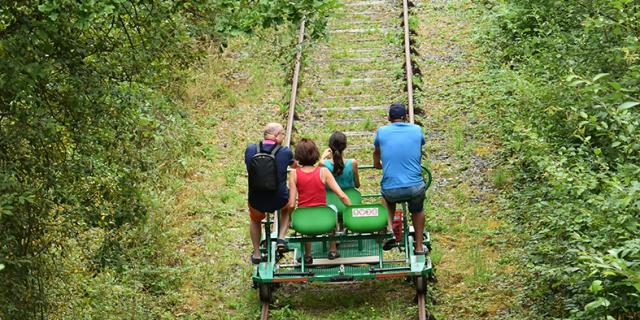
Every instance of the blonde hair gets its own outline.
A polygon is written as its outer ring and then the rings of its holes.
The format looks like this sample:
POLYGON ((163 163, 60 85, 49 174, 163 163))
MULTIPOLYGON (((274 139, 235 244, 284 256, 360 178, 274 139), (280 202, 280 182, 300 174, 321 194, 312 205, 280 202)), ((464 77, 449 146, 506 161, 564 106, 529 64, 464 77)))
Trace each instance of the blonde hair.
POLYGON ((278 123, 267 123, 264 128, 263 135, 265 139, 271 136, 275 138, 280 132, 284 131, 284 129, 282 125, 278 123))

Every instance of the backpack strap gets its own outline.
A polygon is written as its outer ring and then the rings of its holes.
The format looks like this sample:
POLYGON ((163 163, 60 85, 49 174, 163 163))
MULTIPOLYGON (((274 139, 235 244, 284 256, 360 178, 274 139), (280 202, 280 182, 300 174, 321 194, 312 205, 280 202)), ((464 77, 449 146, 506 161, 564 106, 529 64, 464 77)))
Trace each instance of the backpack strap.
POLYGON ((261 142, 260 142, 256 144, 256 154, 257 154, 261 153, 261 148, 260 150, 261 142))
POLYGON ((275 157, 275 155, 282 147, 280 145, 276 145, 273 149, 270 154, 271 154, 271 156, 275 157))

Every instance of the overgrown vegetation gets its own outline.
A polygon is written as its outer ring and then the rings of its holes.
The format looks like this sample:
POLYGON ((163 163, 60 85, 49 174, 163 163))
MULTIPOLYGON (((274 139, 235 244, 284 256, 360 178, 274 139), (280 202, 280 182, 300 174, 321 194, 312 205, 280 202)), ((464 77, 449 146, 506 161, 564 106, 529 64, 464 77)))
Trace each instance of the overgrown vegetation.
POLYGON ((480 101, 495 118, 502 135, 504 165, 501 170, 515 174, 515 180, 503 182, 511 204, 510 215, 527 236, 528 255, 526 262, 532 272, 530 289, 526 298, 540 318, 587 319, 637 319, 640 315, 640 163, 640 66, 639 20, 640 2, 627 0, 567 1, 533 0, 484 1, 490 17, 483 26, 488 30, 481 42, 490 55, 490 69, 485 76, 483 93, 480 101))
MULTIPOLYGON (((190 153, 195 142, 190 134, 188 114, 180 104, 183 71, 197 59, 211 40, 223 48, 229 37, 278 25, 289 26, 293 30, 305 14, 312 22, 314 32, 320 33, 324 24, 323 12, 330 7, 331 1, 259 1, 206 0, 191 2, 159 0, 143 1, 95 1, 44 0, 40 1, 5 1, 0 4, 0 197, 0 274, 4 284, 0 288, 0 318, 21 319, 68 317, 110 318, 171 317, 181 279, 181 258, 175 250, 174 234, 152 218, 162 211, 156 199, 168 177, 184 175, 185 155, 190 153)), ((286 53, 291 43, 281 43, 286 53)))

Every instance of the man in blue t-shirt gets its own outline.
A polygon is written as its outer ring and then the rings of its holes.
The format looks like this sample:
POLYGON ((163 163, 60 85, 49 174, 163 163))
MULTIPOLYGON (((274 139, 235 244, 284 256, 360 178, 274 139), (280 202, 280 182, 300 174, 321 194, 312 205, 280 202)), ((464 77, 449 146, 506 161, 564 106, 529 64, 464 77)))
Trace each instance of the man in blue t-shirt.
MULTIPOLYGON (((399 103, 393 103, 389 109, 389 118, 390 124, 381 127, 377 130, 374 142, 375 149, 373 155, 375 168, 383 170, 383 177, 381 183, 381 192, 384 201, 389 211, 388 229, 392 229, 392 220, 397 202, 407 202, 416 234, 415 254, 426 254, 423 245, 423 232, 425 221, 425 217, 423 208, 426 190, 426 186, 422 176, 421 157, 421 147, 426 143, 421 127, 406 122, 406 107, 399 103)), ((387 250, 391 248, 391 244, 397 241, 393 239, 384 245, 387 250)))
MULTIPOLYGON (((261 255, 259 247, 261 236, 261 222, 266 216, 266 212, 274 212, 280 209, 279 235, 277 241, 278 251, 287 251, 287 244, 284 238, 288 229, 290 214, 293 209, 288 207, 289 190, 286 183, 287 179, 287 170, 288 166, 294 165, 293 155, 290 149, 286 147, 282 147, 276 152, 275 157, 277 169, 277 184, 278 186, 276 191, 259 191, 249 188, 248 193, 248 204, 250 215, 250 234, 253 247, 253 253, 251 257, 252 264, 257 264, 261 262, 261 255)), ((270 153, 277 145, 281 145, 285 135, 284 127, 278 123, 270 123, 265 126, 263 134, 263 140, 260 144, 261 152, 270 153)), ((250 163, 253 156, 257 154, 257 144, 251 144, 246 148, 244 158, 248 173, 250 163)))

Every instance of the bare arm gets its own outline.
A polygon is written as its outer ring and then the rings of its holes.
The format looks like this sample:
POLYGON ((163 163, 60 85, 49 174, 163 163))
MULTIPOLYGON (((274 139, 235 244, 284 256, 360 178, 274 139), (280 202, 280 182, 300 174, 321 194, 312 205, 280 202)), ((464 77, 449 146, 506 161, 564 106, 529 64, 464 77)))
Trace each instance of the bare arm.
MULTIPOLYGON (((332 152, 330 148, 328 148, 323 151, 323 152, 320 159, 322 160, 326 159, 330 159, 332 156, 332 152)), ((322 161, 319 162, 322 163, 322 161)))
POLYGON ((379 146, 375 146, 375 148, 373 154, 373 164, 374 168, 378 169, 382 169, 381 157, 379 156, 381 155, 379 146))
POLYGON ((353 159, 352 162, 352 167, 354 178, 354 184, 356 188, 359 188, 360 186, 360 182, 358 168, 358 164, 357 160, 353 159))
POLYGON ((331 173, 327 168, 321 168, 324 178, 325 182, 333 192, 337 193, 336 194, 345 205, 349 206, 352 204, 349 198, 348 197, 342 190, 331 173))
POLYGON ((295 207, 296 200, 297 196, 297 191, 296 182, 297 178, 296 176, 296 172, 295 170, 290 172, 289 177, 289 194, 288 207, 292 209, 295 207))

